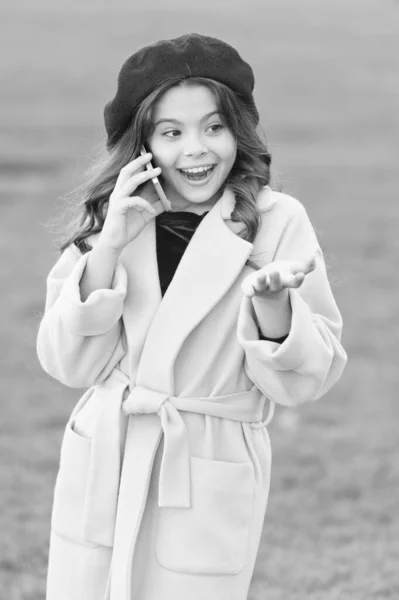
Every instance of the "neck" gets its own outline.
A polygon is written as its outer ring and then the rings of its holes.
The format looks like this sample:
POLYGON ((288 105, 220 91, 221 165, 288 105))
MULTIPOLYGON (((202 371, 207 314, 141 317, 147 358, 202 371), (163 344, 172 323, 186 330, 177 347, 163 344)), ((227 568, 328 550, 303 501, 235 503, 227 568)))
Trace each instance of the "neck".
POLYGON ((212 208, 214 204, 210 205, 207 204, 209 203, 202 203, 200 204, 190 203, 185 207, 175 208, 173 205, 173 201, 172 204, 172 211, 170 212, 189 212, 194 213, 198 215, 202 215, 204 213, 208 211, 212 208))

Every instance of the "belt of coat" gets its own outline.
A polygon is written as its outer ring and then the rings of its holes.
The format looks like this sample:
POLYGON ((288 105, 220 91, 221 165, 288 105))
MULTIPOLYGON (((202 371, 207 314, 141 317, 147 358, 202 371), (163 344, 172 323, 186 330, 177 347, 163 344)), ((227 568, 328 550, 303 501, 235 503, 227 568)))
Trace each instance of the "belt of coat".
POLYGON ((253 428, 264 427, 270 422, 273 415, 274 403, 270 402, 270 409, 267 419, 262 422, 263 407, 262 394, 256 387, 248 391, 213 397, 177 397, 163 392, 155 391, 139 385, 134 387, 129 384, 130 394, 123 400, 122 408, 124 415, 157 414, 160 418, 164 435, 164 446, 160 472, 158 505, 162 507, 191 507, 190 482, 190 461, 188 432, 180 411, 190 412, 218 417, 235 421, 251 423, 253 428))

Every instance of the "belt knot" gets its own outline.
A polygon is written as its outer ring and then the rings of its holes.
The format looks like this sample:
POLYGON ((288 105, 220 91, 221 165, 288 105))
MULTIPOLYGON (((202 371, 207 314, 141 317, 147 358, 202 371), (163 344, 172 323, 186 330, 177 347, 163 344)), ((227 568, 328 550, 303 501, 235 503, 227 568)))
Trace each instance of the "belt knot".
POLYGON ((162 406, 170 397, 170 395, 166 393, 153 390, 139 386, 135 386, 130 392, 123 404, 123 411, 125 415, 134 414, 157 414, 160 416, 162 406))
POLYGON ((182 507, 186 508, 191 506, 190 481, 190 461, 188 436, 185 424, 179 412, 169 400, 171 395, 136 385, 130 392, 123 404, 123 411, 125 415, 140 414, 157 414, 160 418, 164 435, 164 447, 160 471, 159 490, 159 498, 158 502, 160 507, 182 507))

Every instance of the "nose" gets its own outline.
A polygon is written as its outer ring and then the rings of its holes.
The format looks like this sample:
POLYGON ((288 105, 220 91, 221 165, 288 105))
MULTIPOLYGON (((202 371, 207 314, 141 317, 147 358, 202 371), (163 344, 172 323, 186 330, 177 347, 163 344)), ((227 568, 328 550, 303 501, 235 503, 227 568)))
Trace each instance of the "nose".
POLYGON ((187 141, 184 148, 183 152, 184 156, 190 156, 194 157, 201 156, 207 153, 208 151, 201 139, 197 136, 192 136, 187 141))

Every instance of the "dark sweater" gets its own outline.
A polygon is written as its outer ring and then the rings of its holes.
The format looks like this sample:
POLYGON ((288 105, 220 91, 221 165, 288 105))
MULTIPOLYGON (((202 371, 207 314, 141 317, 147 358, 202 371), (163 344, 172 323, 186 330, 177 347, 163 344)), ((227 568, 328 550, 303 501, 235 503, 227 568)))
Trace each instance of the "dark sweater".
MULTIPOLYGON (((156 217, 156 245, 158 268, 162 295, 163 297, 172 279, 186 248, 199 224, 208 212, 199 215, 191 212, 179 211, 175 212, 164 212, 156 217)), ((284 336, 280 338, 269 338, 264 336, 259 329, 259 339, 266 340, 282 343, 288 336, 284 336)))

